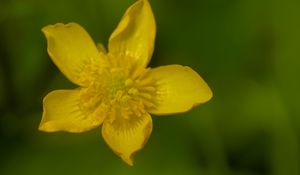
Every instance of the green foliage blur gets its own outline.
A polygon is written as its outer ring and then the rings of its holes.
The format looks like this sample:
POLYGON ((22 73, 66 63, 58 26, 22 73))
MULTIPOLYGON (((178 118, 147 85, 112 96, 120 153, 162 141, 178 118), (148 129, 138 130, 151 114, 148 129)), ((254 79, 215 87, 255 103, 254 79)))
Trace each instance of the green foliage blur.
POLYGON ((300 116, 300 0, 190 0, 186 1, 164 0, 150 0, 157 22, 157 35, 155 51, 150 67, 171 64, 187 65, 198 71, 214 91, 214 97, 210 102, 198 107, 187 113, 163 117, 153 116, 154 128, 148 143, 136 156, 134 167, 129 167, 110 150, 101 137, 100 129, 80 134, 60 133, 44 133, 37 130, 42 112, 42 98, 49 92, 56 89, 75 88, 59 71, 48 57, 46 49, 46 40, 41 32, 41 28, 49 24, 75 22, 81 24, 90 34, 95 41, 106 45, 110 34, 116 26, 127 8, 132 4, 135 0, 54 0, 50 1, 32 0, 0 0, 0 175, 61 175, 65 174, 80 175, 98 175, 102 174, 113 175, 217 175, 300 175, 300 154, 299 150, 300 116))

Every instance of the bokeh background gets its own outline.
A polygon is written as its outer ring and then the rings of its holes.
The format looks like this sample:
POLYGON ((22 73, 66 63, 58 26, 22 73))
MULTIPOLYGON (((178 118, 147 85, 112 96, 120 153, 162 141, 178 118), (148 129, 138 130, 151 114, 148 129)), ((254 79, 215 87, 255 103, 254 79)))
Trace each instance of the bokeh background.
POLYGON ((187 113, 165 117, 154 117, 154 129, 147 145, 137 154, 134 167, 130 167, 123 163, 106 145, 100 135, 100 128, 83 134, 57 133, 42 133, 37 130, 42 111, 42 98, 49 92, 55 89, 62 89, 75 87, 62 75, 49 58, 46 51, 46 41, 40 30, 43 26, 60 22, 66 23, 72 21, 79 23, 88 31, 95 41, 106 44, 110 34, 116 26, 127 7, 135 0, 63 0, 0 0, 0 175, 61 175, 65 174, 82 175, 97 175, 101 174, 116 175, 132 174, 141 175, 183 175, 300 175, 299 149, 300 117, 300 0, 190 0, 186 1, 164 0, 151 0, 157 23, 157 35, 155 52, 150 67, 171 64, 188 65, 200 73, 212 88, 215 97, 209 102, 187 113))

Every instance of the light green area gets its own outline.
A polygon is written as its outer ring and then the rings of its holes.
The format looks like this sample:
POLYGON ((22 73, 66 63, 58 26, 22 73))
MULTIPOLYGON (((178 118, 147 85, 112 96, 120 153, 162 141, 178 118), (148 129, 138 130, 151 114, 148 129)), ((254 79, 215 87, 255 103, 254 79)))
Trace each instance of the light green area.
POLYGON ((116 26, 127 7, 135 0, 84 0, 49 1, 27 0, 0 0, 0 175, 62 175, 66 174, 79 175, 97 175, 101 174, 118 175, 134 174, 139 175, 183 175, 300 175, 299 147, 300 117, 300 43, 300 0, 248 0, 244 1, 232 0, 195 0, 185 1, 163 0, 150 0, 157 22, 157 34, 155 52, 150 66, 155 67, 160 65, 175 64, 188 65, 201 74, 211 87, 215 97, 208 103, 194 109, 188 113, 165 117, 154 117, 154 128, 148 144, 137 154, 133 168, 128 166, 111 151, 100 136, 100 129, 80 134, 56 133, 42 133, 37 130, 42 110, 42 99, 50 90, 59 89, 74 88, 52 63, 46 53, 46 41, 40 30, 43 26, 60 22, 78 22, 91 34, 96 43, 107 43, 110 34, 116 26))

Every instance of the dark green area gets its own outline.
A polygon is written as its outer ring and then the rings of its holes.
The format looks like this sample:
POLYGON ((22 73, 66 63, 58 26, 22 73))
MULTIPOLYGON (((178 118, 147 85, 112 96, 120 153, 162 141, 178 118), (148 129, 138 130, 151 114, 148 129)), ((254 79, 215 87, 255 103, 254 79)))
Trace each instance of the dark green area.
POLYGON ((75 87, 61 74, 48 57, 46 50, 46 41, 40 30, 43 26, 60 22, 78 22, 89 32, 96 42, 101 42, 106 45, 109 36, 118 23, 126 8, 132 4, 135 0, 82 0, 54 0, 50 1, 28 0, 0 0, 0 175, 7 175, 58 175, 62 174, 85 175, 107 174, 180 175, 296 175, 300 175, 299 144, 300 122, 300 9, 300 0, 192 0, 186 1, 150 0, 157 20, 157 36, 155 52, 151 63, 152 67, 170 64, 178 64, 187 65, 198 71, 211 87, 215 97, 208 103, 194 109, 188 113, 165 117, 154 117, 154 129, 147 145, 137 154, 134 167, 130 167, 123 163, 106 145, 100 135, 100 129, 80 134, 58 133, 42 133, 37 130, 42 111, 42 98, 49 92, 55 89, 63 89, 75 87))

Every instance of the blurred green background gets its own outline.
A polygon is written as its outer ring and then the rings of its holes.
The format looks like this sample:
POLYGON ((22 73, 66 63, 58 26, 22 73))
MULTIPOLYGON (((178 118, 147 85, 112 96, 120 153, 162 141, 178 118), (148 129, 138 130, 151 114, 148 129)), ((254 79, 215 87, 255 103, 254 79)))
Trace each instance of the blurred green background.
POLYGON ((215 96, 210 102, 194 109, 188 113, 166 117, 154 117, 154 129, 147 145, 137 154, 134 167, 130 167, 123 163, 106 145, 100 135, 100 129, 80 134, 58 133, 42 133, 37 130, 42 111, 42 98, 49 92, 55 89, 62 89, 75 87, 61 74, 48 57, 46 50, 46 41, 40 30, 43 26, 60 22, 66 23, 72 21, 79 23, 89 32, 96 42, 101 42, 106 45, 110 34, 116 26, 127 7, 135 0, 84 0, 54 0, 50 1, 32 0, 0 0, 0 7, 0 175, 51 175, 55 174, 92 175, 104 174, 115 175, 123 174, 152 175, 182 175, 300 175, 300 154, 299 150, 300 118, 300 0, 198 0, 179 1, 171 0, 150 0, 157 22, 157 35, 155 52, 150 66, 173 64, 188 65, 200 73, 212 88, 215 96))

